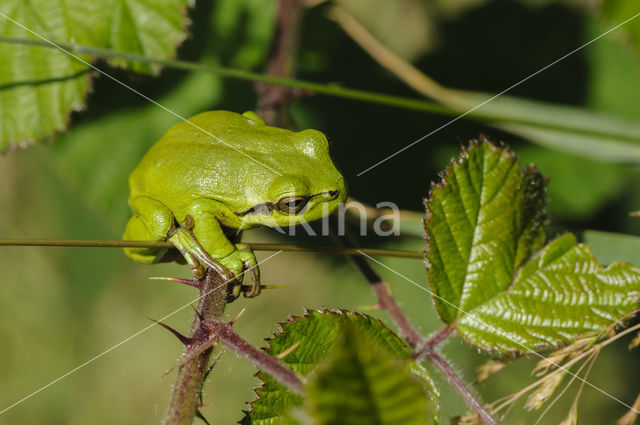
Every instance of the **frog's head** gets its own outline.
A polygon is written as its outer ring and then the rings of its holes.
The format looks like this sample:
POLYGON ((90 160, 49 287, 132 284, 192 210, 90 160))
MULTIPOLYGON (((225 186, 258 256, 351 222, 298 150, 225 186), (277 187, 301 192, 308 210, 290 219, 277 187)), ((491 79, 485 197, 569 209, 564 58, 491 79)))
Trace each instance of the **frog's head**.
POLYGON ((244 223, 259 223, 263 225, 284 227, 316 220, 332 213, 346 198, 346 189, 343 177, 337 169, 329 155, 329 144, 326 137, 321 132, 309 129, 293 134, 291 142, 295 152, 282 152, 285 161, 280 163, 281 174, 275 176, 266 184, 265 191, 266 201, 254 206, 250 209, 237 214, 244 223))

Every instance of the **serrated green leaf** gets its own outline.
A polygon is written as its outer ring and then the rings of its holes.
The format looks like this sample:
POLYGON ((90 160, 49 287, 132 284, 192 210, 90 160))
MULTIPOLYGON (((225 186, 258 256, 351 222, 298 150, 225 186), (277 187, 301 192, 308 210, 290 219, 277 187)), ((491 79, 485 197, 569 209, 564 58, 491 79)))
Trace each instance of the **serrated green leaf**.
POLYGON ((545 220, 544 178, 532 167, 522 172, 516 157, 506 149, 487 142, 473 143, 470 149, 463 152, 460 160, 452 163, 448 168, 442 183, 432 188, 430 198, 426 203, 428 214, 425 227, 428 243, 426 258, 428 262, 428 274, 433 291, 437 296, 434 300, 438 312, 443 321, 450 324, 465 311, 470 310, 491 298, 511 284, 513 273, 519 265, 545 242, 545 220))
POLYGON ((614 263, 606 269, 601 266, 585 244, 577 244, 574 235, 565 234, 552 242, 516 274, 512 287, 462 317, 457 325, 459 335, 476 345, 486 349, 512 352, 541 351, 572 342, 576 336, 600 331, 637 309, 640 296, 640 270, 627 263, 614 263))
MULTIPOLYGON (((267 352, 276 355, 285 351, 296 344, 299 345, 281 361, 293 370, 305 376, 309 375, 332 347, 340 334, 340 330, 346 325, 351 326, 393 357, 401 359, 409 359, 412 351, 404 342, 380 321, 367 315, 341 310, 312 310, 300 317, 295 317, 281 324, 281 331, 268 340, 267 352)), ((302 399, 263 372, 258 372, 258 376, 264 384, 254 390, 258 397, 250 403, 252 409, 247 412, 241 423, 243 424, 266 425, 281 424, 286 410, 302 405, 302 399)), ((436 407, 439 394, 427 370, 420 365, 413 363, 411 367, 415 376, 423 382, 436 407)), ((438 417, 438 410, 434 409, 434 422, 438 417)))
MULTIPOLYGON (((189 0, 119 0, 115 1, 53 0, 0 0, 0 12, 12 20, 0 17, 0 36, 42 41, 34 32, 55 43, 74 43, 142 54, 159 58, 167 58, 174 55, 176 46, 185 38, 186 10, 189 0)), ((54 133, 65 130, 72 111, 82 109, 89 84, 88 66, 64 52, 56 49, 16 44, 0 43, 0 111, 0 150, 10 147, 26 146, 54 133)), ((130 64, 120 61, 110 61, 115 65, 122 65, 141 72, 158 72, 158 65, 130 64)), ((87 55, 77 55, 89 63, 92 59, 87 55)))
POLYGON ((532 256, 543 244, 545 218, 535 212, 544 211, 544 185, 539 174, 531 170, 520 171, 518 160, 505 149, 483 142, 464 152, 461 160, 451 165, 441 184, 433 188, 427 206, 429 213, 425 225, 428 237, 429 274, 434 292, 449 302, 434 298, 442 319, 454 325, 461 337, 476 346, 488 350, 514 354, 545 350, 571 342, 580 335, 599 332, 637 310, 640 298, 640 270, 629 264, 615 263, 605 269, 599 264, 586 246, 577 243, 573 235, 567 234, 558 238, 532 256))
POLYGON ((325 364, 321 365, 307 385, 307 403, 310 414, 318 425, 421 425, 434 422, 429 417, 431 400, 411 371, 409 363, 392 355, 349 326, 345 326, 341 336, 329 354, 325 364))

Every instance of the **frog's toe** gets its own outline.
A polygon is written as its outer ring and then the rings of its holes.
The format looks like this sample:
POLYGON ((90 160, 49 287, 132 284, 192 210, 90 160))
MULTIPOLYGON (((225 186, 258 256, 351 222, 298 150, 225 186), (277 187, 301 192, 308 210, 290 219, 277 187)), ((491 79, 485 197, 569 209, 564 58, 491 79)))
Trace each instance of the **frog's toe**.
POLYGON ((261 291, 261 288, 256 258, 251 251, 237 250, 233 253, 219 261, 232 271, 240 282, 243 280, 243 274, 249 272, 251 275, 251 283, 248 288, 244 292, 245 297, 254 297, 259 295, 261 291))
POLYGON ((244 264, 242 260, 233 254, 228 256, 218 260, 218 261, 233 273, 237 279, 241 280, 241 276, 244 268, 244 264))
POLYGON ((244 266, 245 273, 250 273, 251 277, 251 284, 248 290, 244 292, 245 297, 249 298, 254 297, 259 295, 261 291, 261 287, 259 270, 257 260, 253 253, 250 249, 248 250, 238 250, 239 254, 243 262, 244 266))

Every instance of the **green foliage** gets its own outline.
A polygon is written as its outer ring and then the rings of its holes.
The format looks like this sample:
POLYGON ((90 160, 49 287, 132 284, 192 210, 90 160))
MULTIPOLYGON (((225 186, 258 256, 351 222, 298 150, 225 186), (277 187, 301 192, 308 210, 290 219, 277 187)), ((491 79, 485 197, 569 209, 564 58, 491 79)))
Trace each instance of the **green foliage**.
MULTIPOLYGON (((115 1, 53 0, 0 0, 0 11, 18 24, 3 18, 0 22, 0 36, 32 40, 42 40, 38 35, 55 43, 74 43, 136 53, 159 58, 167 58, 174 55, 176 47, 186 36, 186 8, 189 0, 119 0, 115 1)), ((9 147, 21 146, 38 141, 47 136, 66 129, 71 111, 82 109, 89 85, 90 67, 61 50, 17 44, 0 43, 0 55, 3 59, 3 65, 0 71, 0 108, 3 112, 0 118, 0 150, 9 147)), ((159 69, 157 65, 134 63, 114 59, 109 62, 115 66, 123 66, 134 71, 158 73, 159 69)), ((79 55, 82 60, 91 62, 89 55, 79 55)))
POLYGON ((451 163, 442 182, 432 188, 430 199, 426 201, 427 215, 425 226, 428 243, 428 273, 432 288, 437 296, 434 300, 439 314, 446 323, 450 323, 463 314, 493 297, 511 284, 514 272, 530 254, 541 247, 545 239, 544 184, 542 176, 533 167, 522 171, 515 156, 507 150, 486 142, 473 144, 470 150, 463 151, 460 160, 451 163))
MULTIPOLYGON (((434 403, 439 396, 434 384, 426 370, 418 364, 410 361, 411 351, 408 346, 381 322, 369 316, 342 310, 310 310, 303 316, 295 317, 281 324, 281 331, 268 340, 269 345, 266 351, 274 356, 296 347, 282 359, 283 363, 296 372, 304 376, 309 376, 316 367, 327 355, 340 337, 345 326, 350 326, 363 336, 380 350, 386 353, 390 358, 403 360, 404 367, 410 367, 415 377, 420 379, 434 403)), ((258 397, 251 402, 251 408, 241 423, 259 425, 279 423, 287 410, 302 404, 302 399, 291 391, 278 383, 271 376, 259 371, 258 376, 263 383, 255 391, 258 397)), ((432 416, 437 419, 437 408, 433 407, 432 416)))
POLYGON ((379 39, 383 40, 396 54, 410 61, 415 59, 430 49, 436 44, 435 17, 434 5, 420 0, 398 0, 390 2, 383 0, 339 0, 335 2, 351 14, 379 39), (407 29, 398 32, 400 26, 407 29))
POLYGON ((615 263, 605 270, 599 265, 587 247, 576 243, 574 235, 568 234, 556 239, 541 250, 545 232, 543 179, 533 167, 521 170, 516 157, 507 150, 485 141, 463 152, 461 159, 451 164, 441 183, 433 188, 426 204, 428 215, 425 225, 428 238, 428 274, 435 294, 434 301, 443 321, 454 324, 459 335, 474 345, 487 350, 516 354, 532 350, 540 351, 571 342, 580 335, 592 332, 599 332, 636 310, 640 296, 640 270, 628 264, 615 263))
POLYGON ((308 384, 307 401, 310 414, 318 425, 422 425, 435 422, 427 419, 432 408, 430 400, 423 387, 410 370, 409 363, 398 358, 366 338, 359 332, 348 326, 343 327, 341 336, 329 353, 325 362, 317 371, 308 384))
MULTIPOLYGON (((567 234, 546 245, 545 181, 535 168, 520 169, 517 159, 505 149, 483 143, 464 153, 462 160, 452 164, 443 184, 433 190, 427 229, 430 238, 429 273, 434 291, 446 300, 434 299, 440 317, 475 347, 517 355, 529 348, 543 350, 574 341, 577 335, 602 331, 638 307, 638 269, 615 259, 639 263, 640 242, 636 236, 589 231, 583 237, 601 263, 613 265, 603 269, 586 246, 567 234)), ((172 287, 131 283, 147 273, 175 274, 178 269, 136 268, 114 253, 45 250, 23 255, 16 250, 2 255, 6 284, 0 333, 15 348, 0 355, 8 373, 2 396, 9 400, 43 385, 42 376, 62 374, 106 346, 140 330, 144 315, 163 316, 167 306, 189 301, 193 293, 172 287), (32 349, 34 341, 46 348, 47 357, 32 349)), ((637 208, 635 176, 619 163, 640 162, 638 115, 638 54, 619 40, 638 42, 639 18, 619 30, 627 35, 611 34, 576 55, 587 58, 588 79, 579 89, 591 97, 574 99, 575 108, 504 96, 475 111, 493 116, 484 121, 543 146, 526 146, 528 158, 551 176, 552 216, 593 221, 573 224, 633 233, 633 221, 611 220, 637 208), (607 201, 617 200, 604 214, 597 216, 607 201)), ((285 322, 280 333, 269 340, 268 352, 276 354, 293 349, 282 361, 306 379, 308 392, 303 400, 265 374, 243 423, 437 423, 441 398, 426 368, 410 360, 411 349, 394 333, 374 318, 347 311, 321 310, 285 322)), ((126 177, 145 151, 175 120, 174 116, 113 89, 100 78, 96 106, 53 146, 1 158, 0 175, 3 233, 8 236, 81 237, 119 235, 126 217, 126 177)), ((66 0, 0 0, 0 12, 56 41, 108 48, 161 59, 171 57, 186 34, 185 0, 66 0)), ((83 384, 62 383, 7 419, 14 422, 109 423, 145 423, 171 382, 149 386, 178 351, 157 348, 166 344, 166 334, 150 332, 148 342, 141 338, 103 366, 76 376, 83 384), (123 392, 121 385, 129 380, 135 391, 123 392)), ((91 86, 89 68, 59 50, 1 42, 0 47, 0 150, 25 145, 67 128, 70 112, 82 109, 91 86)), ((225 64, 246 70, 264 62, 273 33, 276 5, 273 0, 220 0, 200 3, 194 18, 204 36, 183 57, 205 64, 225 64)), ((516 3, 479 0, 439 1, 426 6, 418 0, 396 2, 346 0, 339 2, 405 60, 418 60, 442 40, 440 30, 467 10, 498 4, 496 21, 483 23, 490 31, 500 19, 500 9, 516 3)), ((320 104, 320 111, 305 110, 316 128, 330 127, 335 151, 346 172, 358 166, 353 162, 376 147, 399 148, 432 125, 428 114, 397 121, 392 108, 338 102, 322 107, 326 99, 306 93, 296 104, 320 104), (392 129, 383 137, 376 133, 382 125, 392 129)), ((250 303, 259 316, 241 332, 255 341, 275 319, 304 305, 357 305, 363 303, 355 272, 342 270, 335 279, 336 264, 313 258, 269 270, 270 280, 304 276, 304 289, 286 289, 288 296, 273 298, 269 293, 250 303), (319 271, 309 277, 309 263, 319 271)), ((304 58, 313 59, 313 75, 301 78, 395 94, 399 90, 389 73, 372 71, 369 58, 355 53, 353 43, 336 42, 322 6, 306 10, 298 66, 304 58), (326 40, 325 48, 308 48, 312 39, 326 40)), ((245 111, 256 103, 251 84, 222 80, 212 74, 167 72, 155 84, 142 77, 131 84, 184 117, 212 107, 245 111)), ((250 365, 226 355, 206 391, 204 414, 215 423, 231 423, 245 398, 250 365)), ((382 199, 388 186, 399 205, 414 207, 419 185, 411 184, 413 169, 422 179, 434 172, 427 161, 408 166, 400 160, 388 163, 378 183, 371 179, 353 193, 365 200, 382 199)), ((585 14, 579 18, 590 25, 583 37, 586 42, 636 13, 634 0, 604 0, 605 17, 585 14)), ((433 164, 453 147, 449 140, 491 130, 459 119, 424 149, 433 164)), ((423 297, 394 286, 394 294, 421 329, 433 329, 423 297)), ((492 377, 490 392, 518 390, 524 378, 516 371, 506 379, 492 377)), ((0 36, 37 40, 35 36, 0 18, 0 36)), ((158 73, 158 66, 113 59, 108 64, 143 73, 158 73)), ((531 15, 551 3, 585 6, 578 0, 523 0, 531 15)), ((492 95, 458 91, 468 110, 492 95)), ((605 357, 603 363, 632 374, 633 364, 620 357, 605 357)), ((597 403, 585 407, 596 424, 612 416, 597 403)), ((421 235, 419 220, 403 215, 402 233, 421 235)), ((475 350, 448 353, 461 367, 474 362, 475 350)), ((447 80, 455 86, 477 88, 477 73, 447 80)), ((421 268, 400 260, 391 264, 412 276, 421 268)), ((463 408, 443 396, 444 417, 463 408)), ((507 60, 490 71, 500 75, 510 66, 507 60)), ((547 91, 554 92, 565 83, 557 80, 547 91)))
MULTIPOLYGON (((144 103, 138 106, 108 111, 97 119, 85 120, 75 126, 74 131, 62 135, 53 147, 53 164, 64 178, 92 209, 106 219, 106 223, 117 235, 121 233, 130 212, 127 205, 128 189, 128 176, 151 145, 163 135, 170 126, 178 122, 178 118, 153 104, 144 103)), ((228 60, 241 67, 254 67, 263 60, 271 40, 274 24, 275 3, 268 0, 227 0, 216 2, 210 17, 213 38, 221 42, 215 43, 203 53, 200 63, 213 64, 228 53, 224 46, 232 45, 233 37, 239 37, 245 40, 242 47, 231 52, 228 60)), ((178 79, 176 75, 164 76, 164 85, 171 86, 170 90, 161 92, 157 98, 145 90, 145 94, 150 95, 162 105, 181 116, 190 117, 209 109, 221 101, 227 91, 220 76, 209 73, 192 73, 178 79)), ((131 94, 132 99, 138 95, 131 94)))
POLYGON ((566 234, 553 241, 517 272, 511 287, 471 311, 460 319, 456 326, 459 334, 475 345, 486 349, 507 352, 541 351, 572 342, 578 336, 594 332, 600 332, 637 309, 640 296, 640 270, 628 263, 615 263, 604 270, 584 244, 577 244, 574 235, 566 234))

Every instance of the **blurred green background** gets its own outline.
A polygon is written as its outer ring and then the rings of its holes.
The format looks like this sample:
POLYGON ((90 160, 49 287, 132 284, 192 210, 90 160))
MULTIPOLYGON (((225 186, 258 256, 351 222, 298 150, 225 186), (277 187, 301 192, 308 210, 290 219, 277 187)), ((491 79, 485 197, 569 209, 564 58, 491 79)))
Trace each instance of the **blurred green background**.
MULTIPOLYGON (((193 289, 146 279, 150 276, 187 276, 187 269, 174 265, 145 266, 131 262, 117 249, 67 248, 1 248, 2 292, 0 304, 0 410, 151 324, 147 317, 160 318, 185 305, 198 295, 193 289)), ((389 200, 408 210, 420 211, 430 183, 466 142, 480 134, 509 144, 525 163, 534 162, 550 178, 549 193, 552 237, 569 229, 580 234, 587 229, 633 234, 640 232, 640 219, 628 217, 629 211, 640 209, 638 167, 610 164, 542 147, 470 120, 461 120, 359 178, 357 173, 446 122, 451 118, 336 98, 309 95, 293 102, 292 115, 300 128, 318 128, 330 137, 334 159, 343 171, 352 196, 370 204, 389 200)), ((106 78, 96 78, 86 112, 73 114, 70 131, 45 144, 0 156, 0 238, 118 239, 128 218, 127 176, 151 144, 177 119, 106 78)), ((452 87, 497 93, 630 16, 606 14, 572 1, 357 0, 340 2, 390 47, 438 81, 452 87)), ((167 331, 154 327, 0 416, 0 424, 144 424, 161 422, 174 375, 162 376, 182 352, 178 342, 167 331)), ((247 310, 236 325, 237 331, 259 346, 289 315, 320 307, 357 309, 375 302, 364 280, 345 259, 320 255, 283 253, 261 266, 264 282, 290 286, 265 293, 257 299, 241 299, 228 307, 229 318, 246 306, 247 310)), ((620 31, 602 39, 513 90, 512 95, 587 108, 636 120, 640 118, 640 58, 632 43, 633 31, 620 31)), ((190 37, 178 51, 182 59, 254 70, 263 69, 272 36, 276 4, 268 0, 198 1, 191 13, 190 37)), ((326 3, 305 11, 297 63, 298 78, 405 96, 418 96, 369 57, 327 15, 326 3)), ((107 68, 109 72, 184 117, 209 109, 254 110, 257 98, 252 84, 207 74, 165 70, 157 79, 107 68)), ((249 388, 258 384, 251 365, 226 352, 206 385, 204 414, 212 424, 236 423, 253 395, 249 388)), ((589 381, 630 404, 640 390, 637 352, 628 352, 624 341, 602 353, 589 381)), ((380 268, 409 315, 425 334, 440 328, 428 293, 380 268)), ((487 402, 527 385, 534 359, 522 359, 477 388, 487 402)), ((627 408, 587 387, 580 405, 580 424, 613 423, 627 408)), ((468 382, 474 380, 474 367, 488 358, 454 338, 443 349, 468 382)), ((606 264, 615 258, 640 262, 634 243, 619 246, 593 235, 594 251, 606 264)), ((420 250, 424 241, 410 235, 393 238, 364 238, 362 246, 420 250)), ((384 263, 424 286, 428 285, 422 261, 383 259, 384 263)), ((243 240, 331 244, 327 238, 286 238, 268 229, 246 232, 243 240)), ((467 409, 452 389, 441 383, 444 422, 467 409)), ((571 403, 575 387, 552 409, 541 423, 560 423, 571 403)), ((179 330, 187 331, 193 311, 187 307, 165 321, 179 330)), ((507 423, 534 423, 539 413, 522 413, 518 404, 507 423)))

